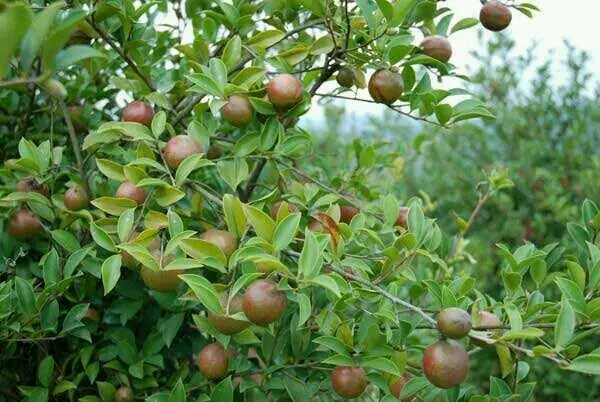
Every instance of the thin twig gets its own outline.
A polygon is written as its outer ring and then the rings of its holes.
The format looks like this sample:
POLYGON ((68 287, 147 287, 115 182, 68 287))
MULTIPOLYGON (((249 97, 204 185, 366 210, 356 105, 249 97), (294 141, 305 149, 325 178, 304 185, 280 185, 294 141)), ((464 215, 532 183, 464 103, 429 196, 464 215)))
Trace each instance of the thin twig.
POLYGON ((89 199, 92 199, 92 194, 89 185, 86 170, 85 171, 83 160, 79 143, 74 127, 64 100, 60 100, 59 104, 62 110, 65 122, 66 122, 69 137, 73 150, 76 160, 77 167, 82 180, 84 188, 89 199))
POLYGON ((19 85, 23 85, 36 84, 40 81, 40 77, 32 77, 34 78, 18 79, 6 81, 0 81, 0 88, 19 85))

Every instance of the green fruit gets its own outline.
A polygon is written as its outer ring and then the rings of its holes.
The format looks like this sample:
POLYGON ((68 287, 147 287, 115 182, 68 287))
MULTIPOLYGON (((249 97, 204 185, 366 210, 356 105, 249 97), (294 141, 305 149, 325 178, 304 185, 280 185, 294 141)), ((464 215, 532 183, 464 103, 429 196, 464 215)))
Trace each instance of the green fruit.
POLYGON ((41 86, 51 97, 61 100, 66 98, 67 94, 67 90, 66 89, 61 82, 53 78, 49 78, 42 83, 41 86))
MULTIPOLYGON (((229 305, 229 310, 227 315, 217 315, 208 310, 207 314, 207 318, 214 328, 221 333, 227 335, 232 335, 240 332, 249 326, 248 322, 231 318, 228 316, 243 311, 242 302, 242 297, 238 295, 234 296, 229 305)), ((227 294, 223 293, 220 297, 221 304, 225 310, 227 302, 227 294)))
POLYGON ((339 71, 336 77, 336 80, 339 85, 343 87, 349 88, 353 86, 355 82, 355 74, 350 68, 344 67, 339 70, 339 71))
POLYGON ((253 114, 253 109, 247 97, 242 95, 235 94, 230 96, 227 103, 223 107, 221 110, 223 117, 228 123, 236 127, 242 127, 248 124, 252 120, 253 114))
POLYGON ((422 362, 423 372, 428 381, 437 387, 446 389, 451 388, 462 383, 467 377, 469 370, 469 358, 467 352, 457 343, 453 341, 439 341, 427 347, 424 353, 422 362))
POLYGON ((373 74, 370 79, 368 85, 368 91, 371 96, 376 102, 390 105, 401 97, 403 90, 403 81, 401 75, 386 69, 380 69, 373 74))
POLYGON ((502 31, 510 25, 512 18, 512 14, 509 7, 499 1, 491 0, 484 4, 480 11, 480 21, 485 28, 493 32, 502 31))
POLYGON ((228 371, 228 358, 227 353, 221 344, 217 343, 213 343, 203 347, 198 356, 197 361, 197 365, 201 373, 209 379, 220 379, 226 376, 228 371))
POLYGON ((247 318, 252 322, 258 325, 265 326, 279 319, 286 307, 287 303, 287 299, 285 294, 277 289, 277 285, 273 282, 268 280, 257 280, 249 286, 243 296, 242 302, 243 310, 247 318))
POLYGON ((134 201, 139 205, 144 204, 146 197, 146 193, 145 189, 141 187, 137 187, 134 183, 127 181, 121 184, 116 191, 115 196, 119 198, 125 198, 130 199, 134 201))
POLYGON ((437 328, 443 336, 453 339, 459 339, 467 335, 471 328, 471 317, 467 312, 459 308, 452 307, 442 310, 437 317, 437 328))
POLYGON ((276 109, 286 109, 298 103, 302 98, 302 94, 303 88, 302 83, 296 76, 289 74, 279 74, 272 79, 267 85, 266 91, 269 99, 276 109))
POLYGON ((151 106, 145 102, 141 101, 134 101, 128 105, 123 109, 122 116, 122 120, 125 122, 133 122, 138 123, 143 125, 147 125, 151 123, 154 116, 154 112, 151 106))
POLYGON ((163 155, 168 166, 172 169, 176 169, 183 160, 192 155, 202 153, 204 148, 197 142, 195 138, 188 135, 177 135, 169 140, 165 146, 163 153, 163 155))
POLYGON ((236 238, 230 232, 214 229, 209 229, 200 236, 200 238, 215 245, 219 247, 228 259, 231 255, 237 248, 238 243, 236 238))
POLYGON ((425 38, 420 45, 422 52, 426 55, 442 62, 448 62, 452 55, 452 48, 450 42, 445 37, 438 35, 434 35, 425 38))
POLYGON ((37 235, 43 230, 43 226, 38 217, 28 210, 24 209, 19 209, 9 219, 7 231, 14 238, 21 241, 29 239, 37 235))
POLYGON ((64 204, 66 208, 73 211, 77 211, 83 209, 88 205, 89 201, 87 194, 85 190, 82 186, 77 185, 70 188, 65 192, 64 197, 64 204))
POLYGON ((366 388, 368 383, 364 369, 361 367, 339 366, 334 369, 331 374, 331 378, 332 386, 336 393, 342 397, 348 399, 357 398, 363 393, 366 388))

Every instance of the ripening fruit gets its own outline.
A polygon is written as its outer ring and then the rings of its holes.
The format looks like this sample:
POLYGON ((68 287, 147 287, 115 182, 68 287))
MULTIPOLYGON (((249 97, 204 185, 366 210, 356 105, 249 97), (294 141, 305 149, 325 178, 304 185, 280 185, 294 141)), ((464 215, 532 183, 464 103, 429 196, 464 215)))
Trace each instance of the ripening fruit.
POLYGON ((115 196, 119 198, 126 198, 135 201, 138 205, 143 204, 146 198, 146 193, 145 189, 141 187, 137 187, 133 182, 127 181, 121 184, 116 191, 115 196))
POLYGON ((294 213, 298 211, 298 208, 294 205, 282 200, 283 201, 278 201, 274 204, 270 210, 270 214, 273 219, 277 219, 277 217, 281 208, 284 206, 285 210, 283 210, 288 212, 283 215, 286 216, 289 214, 294 213))
POLYGON ((209 379, 219 379, 225 377, 228 371, 228 358, 227 353, 221 344, 217 343, 213 343, 203 347, 198 356, 197 361, 197 365, 201 373, 209 379))
MULTIPOLYGON (((231 318, 225 315, 216 315, 209 311, 207 313, 207 318, 216 330, 226 335, 232 335, 240 332, 249 326, 248 322, 231 318)), ((229 305, 228 315, 232 315, 242 311, 243 310, 242 303, 242 297, 239 295, 234 296, 229 305)), ((225 308, 227 301, 227 293, 220 294, 221 305, 225 308)))
POLYGON ((408 218, 409 208, 407 207, 400 207, 399 212, 398 218, 395 222, 395 226, 399 226, 405 228, 409 227, 408 226, 408 218))
POLYGON ((376 102, 390 105, 400 98, 403 91, 403 81, 401 75, 386 69, 379 69, 371 77, 368 84, 368 91, 371 96, 376 102))
POLYGON ((43 227, 41 222, 31 211, 24 209, 20 209, 13 213, 8 223, 8 233, 14 238, 18 240, 26 240, 33 237, 42 231, 43 227))
POLYGON ((339 85, 343 87, 349 88, 353 86, 355 81, 355 74, 351 69, 347 67, 342 67, 339 71, 336 77, 336 80, 339 85))
POLYGON ((163 154, 168 166, 172 169, 176 169, 183 160, 192 155, 202 153, 203 149, 194 137, 187 135, 177 135, 169 140, 165 146, 163 154))
POLYGON ((361 367, 339 366, 334 369, 331 374, 331 378, 332 386, 336 393, 342 397, 348 399, 356 398, 364 392, 368 383, 364 369, 361 367))
POLYGON ((427 347, 424 353, 422 362, 423 368, 423 373, 430 383, 440 388, 451 388, 463 382, 467 377, 469 370, 469 358, 467 353, 459 344, 454 341, 439 341, 427 347))
POLYGON ((322 222, 316 219, 312 218, 308 222, 307 227, 310 231, 317 233, 327 233, 327 231, 322 222))
POLYGON ((452 54, 452 48, 450 43, 448 39, 439 35, 427 36, 422 42, 420 46, 423 53, 428 56, 438 60, 445 63, 451 58, 452 54))
POLYGON ((491 0, 484 4, 480 11, 480 21, 485 28, 491 31, 502 31, 510 25, 512 18, 512 14, 509 7, 499 1, 491 0))
POLYGON ((343 205, 345 206, 340 206, 340 221, 346 223, 350 223, 353 217, 359 213, 359 209, 353 206, 343 205))
POLYGON ((500 328, 502 324, 501 320, 494 314, 490 312, 486 311, 479 311, 478 314, 475 327, 479 330, 480 329, 492 329, 492 333, 498 335, 502 332, 500 328))
POLYGON ((18 192, 36 192, 48 198, 49 192, 48 188, 45 184, 40 184, 33 176, 28 176, 23 178, 17 182, 15 190, 18 192))
POLYGON ((160 256, 160 248, 154 250, 150 250, 159 263, 160 268, 157 272, 145 266, 141 265, 140 275, 145 284, 151 289, 163 292, 170 292, 176 290, 181 282, 179 275, 184 274, 185 270, 164 270, 164 267, 174 260, 172 256, 162 256, 162 264, 159 260, 160 256))
POLYGON ((67 97, 67 91, 61 82, 52 78, 50 78, 41 83, 41 87, 52 97, 61 100, 67 97))
POLYGON ((85 190, 82 186, 76 185, 67 190, 64 195, 64 204, 66 208, 73 211, 77 211, 83 209, 88 205, 89 201, 87 194, 85 190))
POLYGON ((141 101, 134 101, 128 105, 123 109, 122 116, 122 120, 125 122, 133 122, 138 123, 143 125, 147 125, 151 123, 154 116, 154 112, 151 106, 145 102, 141 101))
POLYGON ((84 318, 85 318, 91 321, 97 322, 101 319, 100 318, 98 311, 95 308, 91 307, 87 309, 84 314, 84 318))
POLYGON ((215 245, 219 247, 228 259, 231 255, 237 248, 238 243, 236 238, 229 232, 216 229, 209 229, 200 236, 200 238, 215 245))
POLYGON ((247 97, 243 95, 235 94, 229 97, 228 101, 221 110, 223 118, 230 124, 236 127, 242 127, 248 124, 252 120, 253 114, 253 109, 247 97))
POLYGON ((126 386, 121 386, 116 392, 114 397, 115 401, 116 402, 133 402, 134 399, 134 395, 132 389, 126 386))
POLYGON ((459 339, 467 335, 471 328, 471 316, 464 310, 459 308, 451 307, 443 310, 438 314, 436 325, 441 334, 452 339, 459 339))
MULTIPOLYGON (((393 383, 390 386, 390 390, 392 395, 393 395, 397 398, 399 398, 401 392, 405 385, 412 379, 412 375, 411 375, 407 373, 400 377, 393 383)), ((410 402, 414 400, 414 397, 406 397, 408 398, 404 398, 400 401, 405 402, 410 402)))
POLYGON ((277 285, 273 282, 268 280, 257 280, 249 286, 243 296, 242 301, 243 310, 247 318, 252 322, 258 325, 265 326, 279 319, 286 307, 287 303, 287 299, 285 294, 277 289, 277 285))
POLYGON ((302 93, 303 89, 302 82, 295 76, 291 74, 279 74, 269 81, 266 89, 268 98, 275 108, 280 109, 288 108, 299 102, 302 98, 302 93))

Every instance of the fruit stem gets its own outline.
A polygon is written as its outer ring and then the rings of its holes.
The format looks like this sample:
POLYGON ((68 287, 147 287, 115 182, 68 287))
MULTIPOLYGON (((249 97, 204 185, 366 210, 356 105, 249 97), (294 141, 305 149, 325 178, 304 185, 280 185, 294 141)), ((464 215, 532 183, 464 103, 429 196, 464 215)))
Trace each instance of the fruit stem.
POLYGON ((77 167, 83 183, 83 186, 89 199, 92 199, 92 195, 89 186, 87 175, 85 170, 79 142, 76 135, 70 115, 64 100, 60 100, 59 104, 62 110, 65 122, 66 123, 70 141, 75 155, 77 167))

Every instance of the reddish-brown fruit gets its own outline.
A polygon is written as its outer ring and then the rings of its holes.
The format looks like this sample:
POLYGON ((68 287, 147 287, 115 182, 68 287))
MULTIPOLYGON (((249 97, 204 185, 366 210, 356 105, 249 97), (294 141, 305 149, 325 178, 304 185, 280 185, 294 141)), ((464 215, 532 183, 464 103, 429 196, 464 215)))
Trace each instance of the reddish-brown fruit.
POLYGON ((138 205, 143 204, 146 198, 146 190, 141 187, 137 187, 133 182, 126 181, 121 184, 118 188, 115 194, 116 197, 130 199, 136 202, 138 205))
POLYGON ((359 213, 359 209, 353 206, 340 206, 340 221, 346 223, 350 223, 354 216, 358 214, 359 213))
POLYGON ((115 399, 115 402, 133 402, 134 398, 134 395, 132 389, 126 386, 122 386, 116 391, 114 399, 115 399))
POLYGON ((361 367, 339 366, 334 369, 331 374, 331 380, 333 388, 337 394, 344 398, 349 399, 356 398, 362 394, 366 388, 368 383, 364 369, 361 367))
POLYGON ((91 321, 97 322, 101 319, 100 318, 98 311, 94 308, 91 307, 87 309, 84 314, 84 318, 86 318, 91 321))
POLYGON ((452 339, 458 339, 462 338, 468 334, 471 328, 471 317, 466 311, 459 308, 451 307, 443 310, 438 314, 436 324, 438 329, 442 335, 452 339))
POLYGON ((227 103, 223 107, 221 110, 223 117, 228 123, 236 127, 242 127, 248 124, 252 120, 253 114, 253 109, 247 97, 242 95, 235 94, 230 96, 227 103))
POLYGON ((164 270, 154 271, 142 265, 140 272, 143 282, 150 288, 162 292, 170 292, 176 290, 181 282, 179 275, 184 274, 185 270, 164 270))
POLYGON ((48 198, 49 192, 48 188, 45 184, 41 184, 32 176, 27 176, 17 182, 15 189, 18 192, 36 192, 48 198))
POLYGON ((257 280, 249 286, 243 296, 242 302, 243 310, 247 318, 255 324, 265 326, 279 319, 286 307, 287 303, 287 299, 285 294, 277 289, 277 285, 273 282, 268 280, 257 280))
POLYGON ((434 35, 425 38, 421 43, 421 49, 424 54, 445 63, 451 58, 452 54, 452 48, 450 43, 447 38, 439 35, 434 35))
POLYGON ((318 219, 311 218, 307 226, 310 231, 314 232, 323 233, 327 233, 327 232, 324 226, 321 221, 317 220, 318 219))
POLYGON ((481 330, 490 329, 492 333, 498 335, 501 333, 501 329, 502 323, 500 319, 494 314, 490 312, 486 311, 479 311, 478 314, 475 325, 476 329, 481 330))
POLYGON ((237 248, 238 243, 236 238, 229 232, 216 229, 209 229, 200 236, 200 238, 215 245, 220 248, 228 259, 231 255, 237 248))
POLYGON ((283 201, 278 201, 274 204, 273 205, 270 211, 270 214, 273 219, 277 219, 278 214, 280 209, 284 207, 288 213, 294 213, 298 211, 298 208, 294 205, 282 200, 283 201))
POLYGON ((368 85, 368 91, 372 98, 378 103, 391 104, 398 100, 402 94, 403 90, 403 81, 401 75, 386 69, 380 69, 371 75, 368 85))
MULTIPOLYGON (((411 375, 407 373, 398 378, 395 382, 390 385, 390 390, 392 394, 393 395, 397 398, 399 398, 401 392, 405 385, 412 379, 412 375, 411 375)), ((405 402, 410 402, 414 400, 414 397, 406 397, 408 398, 404 398, 400 401, 405 402)))
POLYGON ((188 135, 177 135, 169 140, 165 146, 163 154, 168 166, 172 169, 176 169, 183 160, 192 155, 202 153, 204 148, 197 142, 195 138, 188 135))
POLYGON ((467 352, 457 343, 453 341, 439 341, 426 348, 423 357, 423 372, 428 381, 437 387, 446 389, 451 388, 462 383, 467 377, 469 370, 469 358, 467 352))
POLYGON ((299 102, 302 98, 302 94, 303 88, 302 83, 296 76, 289 74, 279 74, 270 81, 269 82, 266 89, 268 98, 275 108, 280 109, 288 108, 299 102))
POLYGON ((395 222, 395 226, 399 226, 405 228, 409 227, 408 226, 408 218, 409 208, 405 207, 400 207, 399 212, 398 218, 395 222))
POLYGON ((77 211, 83 209, 88 205, 89 201, 88 197, 85 190, 82 186, 77 185, 70 188, 65 192, 64 197, 64 204, 66 208, 73 211, 77 211))
MULTIPOLYGON (((208 321, 220 332, 226 335, 232 335, 240 332, 249 326, 249 322, 234 319, 224 315, 216 315, 209 311, 208 310, 207 317, 208 321)), ((242 302, 242 297, 238 295, 234 296, 229 305, 229 315, 231 315, 243 311, 242 302)), ((227 294, 222 294, 220 298, 222 306, 225 308, 227 301, 227 294)))
POLYGON ((355 81, 355 74, 350 68, 344 67, 339 70, 339 71, 336 77, 336 80, 339 85, 343 87, 349 88, 353 86, 355 81))
POLYGON ((28 210, 24 209, 20 209, 11 215, 8 225, 8 233, 17 240, 26 240, 32 238, 43 230, 42 224, 38 217, 28 210))
POLYGON ((133 122, 138 123, 143 125, 147 125, 151 123, 154 115, 154 111, 150 105, 142 101, 134 101, 125 107, 122 113, 122 120, 126 122, 133 122))
POLYGON ((221 145, 219 143, 215 142, 216 143, 211 144, 207 151, 206 156, 209 159, 215 159, 220 158, 223 152, 221 145))
POLYGON ((480 21, 485 28, 493 32, 502 31, 510 25, 512 18, 512 14, 509 7, 499 1, 491 0, 484 4, 480 11, 480 21))
POLYGON ((228 358, 227 353, 221 344, 217 343, 213 343, 203 347, 198 356, 197 361, 197 365, 201 373, 209 379, 219 379, 225 377, 228 371, 228 358))

